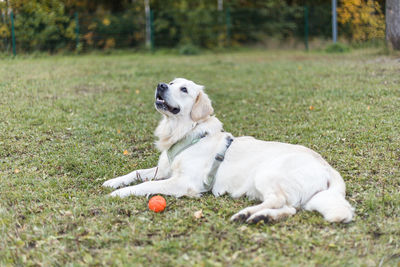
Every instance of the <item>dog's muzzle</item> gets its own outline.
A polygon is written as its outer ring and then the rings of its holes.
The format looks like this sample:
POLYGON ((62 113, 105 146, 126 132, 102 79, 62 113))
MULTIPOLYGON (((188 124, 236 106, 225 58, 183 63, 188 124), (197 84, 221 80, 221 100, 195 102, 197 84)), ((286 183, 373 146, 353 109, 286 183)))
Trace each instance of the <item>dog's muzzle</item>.
POLYGON ((168 90, 168 85, 164 83, 159 83, 157 86, 156 91, 155 98, 155 105, 157 109, 161 110, 165 110, 170 112, 173 114, 177 114, 180 112, 180 108, 178 107, 174 107, 170 106, 166 100, 166 99, 165 95, 168 90))

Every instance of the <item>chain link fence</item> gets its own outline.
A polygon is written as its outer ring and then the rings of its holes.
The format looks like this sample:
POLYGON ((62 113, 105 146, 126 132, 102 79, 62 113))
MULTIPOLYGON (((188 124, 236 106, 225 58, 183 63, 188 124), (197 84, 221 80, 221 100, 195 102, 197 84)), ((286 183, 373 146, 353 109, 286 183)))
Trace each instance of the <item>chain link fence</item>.
POLYGON ((200 9, 196 10, 151 10, 150 17, 146 18, 144 12, 134 9, 119 13, 90 14, 82 13, 76 13, 55 17, 45 18, 46 14, 30 14, 6 12, 1 12, 0 25, 0 50, 11 54, 14 48, 17 53, 35 51, 39 50, 52 52, 67 51, 85 51, 106 49, 144 48, 146 43, 146 22, 151 24, 151 48, 174 48, 186 45, 190 45, 201 48, 212 48, 259 44, 266 45, 272 39, 281 43, 293 40, 307 47, 308 39, 319 38, 328 40, 331 36, 331 10, 329 5, 309 6, 290 6, 283 10, 246 8, 227 8, 223 10, 200 9), (13 35, 16 41, 13 44, 13 35))

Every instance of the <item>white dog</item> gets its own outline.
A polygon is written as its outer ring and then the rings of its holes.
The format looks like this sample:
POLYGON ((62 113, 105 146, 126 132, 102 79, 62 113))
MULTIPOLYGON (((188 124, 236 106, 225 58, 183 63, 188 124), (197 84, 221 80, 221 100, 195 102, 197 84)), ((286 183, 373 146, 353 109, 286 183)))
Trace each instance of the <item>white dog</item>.
POLYGON ((275 220, 295 213, 298 208, 320 212, 328 222, 349 222, 353 219, 354 210, 345 198, 345 184, 339 173, 334 169, 317 153, 303 146, 257 140, 251 137, 234 137, 229 133, 223 131, 221 122, 214 116, 210 100, 204 92, 203 87, 183 78, 177 78, 168 84, 162 83, 158 84, 155 95, 155 107, 163 116, 155 132, 158 139, 156 144, 161 153, 158 166, 150 169, 138 170, 123 176, 106 181, 103 186, 115 188, 128 185, 136 180, 146 181, 140 184, 123 188, 112 192, 112 196, 126 197, 131 195, 142 196, 153 194, 163 194, 178 197, 184 196, 199 197, 203 192, 211 191, 216 197, 228 193, 235 198, 245 195, 252 199, 260 200, 261 204, 245 208, 231 217, 231 220, 245 220, 250 223, 255 223, 261 220, 275 220))

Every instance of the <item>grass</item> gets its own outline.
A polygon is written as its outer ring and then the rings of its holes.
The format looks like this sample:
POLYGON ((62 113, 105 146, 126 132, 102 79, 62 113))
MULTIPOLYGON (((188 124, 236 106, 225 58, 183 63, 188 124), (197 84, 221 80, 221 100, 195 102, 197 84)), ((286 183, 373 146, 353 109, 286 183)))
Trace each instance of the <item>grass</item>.
POLYGON ((266 266, 309 265, 330 266, 400 266, 400 173, 399 169, 400 151, 400 76, 398 59, 377 55, 373 50, 355 50, 346 54, 307 53, 291 51, 255 51, 187 56, 124 54, 5 59, 0 62, 0 266, 75 266, 79 265, 150 266, 266 266), (153 145, 153 131, 160 117, 153 107, 154 87, 160 81, 168 81, 178 76, 186 77, 206 86, 218 116, 224 124, 224 128, 237 136, 250 134, 260 139, 303 144, 321 153, 343 176, 347 184, 348 199, 356 209, 355 221, 349 224, 328 224, 319 214, 299 211, 296 215, 273 224, 244 225, 227 221, 230 215, 253 203, 244 198, 234 200, 227 196, 216 198, 209 194, 199 199, 167 197, 167 209, 159 214, 148 211, 146 198, 111 199, 106 197, 110 190, 100 187, 103 181, 138 169, 156 165, 158 154, 153 145), (203 209, 204 217, 197 220, 192 213, 203 209))

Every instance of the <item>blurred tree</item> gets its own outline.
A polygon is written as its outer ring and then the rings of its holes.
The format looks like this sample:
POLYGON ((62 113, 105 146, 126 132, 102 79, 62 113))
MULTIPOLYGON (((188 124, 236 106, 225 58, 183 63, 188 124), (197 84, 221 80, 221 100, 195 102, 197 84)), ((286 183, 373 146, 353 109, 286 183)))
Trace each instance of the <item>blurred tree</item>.
POLYGON ((400 50, 400 1, 398 0, 386 0, 386 28, 387 26, 386 34, 386 38, 387 40, 392 46, 395 50, 400 50))
MULTIPOLYGON (((173 47, 188 44, 211 48, 217 46, 256 43, 272 38, 282 41, 295 38, 301 38, 304 31, 304 5, 309 5, 309 21, 310 37, 330 37, 331 28, 330 19, 330 0, 224 0, 149 0, 150 6, 154 13, 154 38, 156 47, 173 47)), ((144 0, 0 0, 0 35, 4 48, 10 35, 9 18, 5 5, 11 7, 15 13, 17 45, 24 50, 46 50, 75 49, 75 26, 74 13, 78 11, 81 40, 85 48, 110 48, 143 46, 145 41, 145 9, 144 0)), ((385 0, 340 0, 338 10, 339 22, 341 22, 340 35, 356 41, 362 41, 384 36, 384 18, 380 7, 385 5, 385 0)), ((396 2, 400 0, 386 0, 396 2)))
MULTIPOLYGON (((99 10, 99 9, 108 11, 113 13, 118 12, 124 11, 128 7, 138 1, 136 0, 99 0, 94 1, 92 0, 61 0, 65 5, 67 10, 75 12, 78 11, 84 13, 93 13, 99 10)), ((141 4, 143 4, 141 0, 141 4)))
POLYGON ((9 41, 8 41, 11 34, 8 19, 8 1, 0 1, 0 37, 2 40, 0 43, 0 48, 3 49, 8 50, 10 46, 9 41))
POLYGON ((338 16, 338 22, 344 25, 349 27, 350 38, 355 41, 365 41, 378 38, 384 38, 385 32, 384 16, 381 10, 379 3, 372 0, 342 0, 340 7, 337 8, 338 16))
POLYGON ((62 1, 58 0, 8 0, 9 7, 13 10, 15 17, 15 29, 17 40, 17 46, 23 50, 47 50, 52 51, 67 47, 70 42, 75 38, 74 27, 75 27, 74 22, 70 17, 65 14, 65 7, 62 1))

